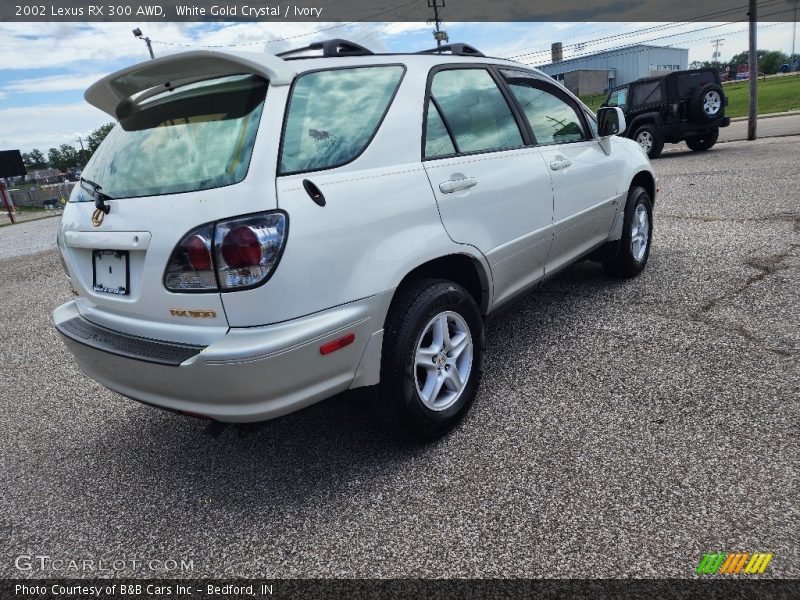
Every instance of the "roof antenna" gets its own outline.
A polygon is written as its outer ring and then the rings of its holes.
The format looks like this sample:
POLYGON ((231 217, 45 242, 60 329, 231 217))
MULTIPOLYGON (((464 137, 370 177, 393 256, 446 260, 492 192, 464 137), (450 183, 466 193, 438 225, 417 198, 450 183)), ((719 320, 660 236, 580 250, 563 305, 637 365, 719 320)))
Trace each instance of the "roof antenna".
POLYGON ((427 0, 429 8, 433 8, 434 12, 434 20, 428 20, 428 23, 435 22, 436 27, 432 34, 437 43, 437 48, 441 48, 442 42, 449 42, 449 37, 446 31, 440 29, 442 20, 439 15, 439 8, 445 8, 445 0, 427 0))

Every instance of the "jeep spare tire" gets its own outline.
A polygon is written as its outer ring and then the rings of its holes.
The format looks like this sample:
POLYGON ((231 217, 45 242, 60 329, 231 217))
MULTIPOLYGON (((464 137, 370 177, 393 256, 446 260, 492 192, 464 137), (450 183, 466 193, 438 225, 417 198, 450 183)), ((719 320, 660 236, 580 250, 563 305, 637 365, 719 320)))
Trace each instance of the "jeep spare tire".
POLYGON ((693 96, 692 101, 692 111, 696 118, 711 120, 721 117, 723 113, 724 95, 721 87, 716 84, 707 84, 698 89, 693 96))

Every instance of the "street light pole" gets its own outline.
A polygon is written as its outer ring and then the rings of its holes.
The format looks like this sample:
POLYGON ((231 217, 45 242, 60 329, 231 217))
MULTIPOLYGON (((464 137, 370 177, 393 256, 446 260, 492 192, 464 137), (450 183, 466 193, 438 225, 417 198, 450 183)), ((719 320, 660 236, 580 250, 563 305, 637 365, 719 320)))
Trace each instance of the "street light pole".
POLYGON ((144 36, 140 28, 137 28, 132 31, 133 35, 137 38, 144 40, 147 46, 151 59, 155 59, 154 51, 153 51, 151 39, 148 37, 144 36))

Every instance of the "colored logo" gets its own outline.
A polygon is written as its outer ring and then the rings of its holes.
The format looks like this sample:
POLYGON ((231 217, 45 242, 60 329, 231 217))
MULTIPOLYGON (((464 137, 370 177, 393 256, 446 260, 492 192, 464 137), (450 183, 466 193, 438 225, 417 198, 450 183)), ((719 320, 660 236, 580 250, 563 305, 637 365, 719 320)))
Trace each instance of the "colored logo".
POLYGON ((699 575, 728 574, 763 574, 773 557, 773 553, 719 553, 706 553, 695 571, 699 575))

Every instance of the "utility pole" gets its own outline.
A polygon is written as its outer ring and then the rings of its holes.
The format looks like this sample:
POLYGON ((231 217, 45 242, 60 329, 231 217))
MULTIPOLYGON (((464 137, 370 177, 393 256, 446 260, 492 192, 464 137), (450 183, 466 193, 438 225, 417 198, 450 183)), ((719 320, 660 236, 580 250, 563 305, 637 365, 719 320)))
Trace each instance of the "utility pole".
POLYGON ((718 62, 721 56, 721 52, 719 50, 720 46, 722 46, 725 38, 720 38, 712 41, 715 49, 712 55, 712 62, 718 62))
POLYGON ((151 39, 149 37, 145 37, 142 32, 140 28, 136 27, 132 32, 135 37, 144 40, 147 46, 151 59, 156 59, 153 51, 151 39))
POLYGON ((758 101, 757 84, 758 74, 757 39, 757 0, 750 0, 749 18, 749 105, 748 128, 748 135, 747 139, 751 141, 756 139, 757 135, 757 107, 758 101))
MULTIPOLYGON (((437 43, 437 48, 441 48, 442 42, 446 42, 449 41, 449 37, 446 31, 440 29, 441 21, 439 14, 439 8, 445 8, 445 0, 427 0, 429 8, 434 8, 434 14, 435 28, 433 35, 437 43)), ((428 20, 429 24, 432 20, 428 20)))
POLYGON ((80 135, 77 139, 80 145, 81 149, 81 160, 79 165, 77 166, 84 167, 85 151, 83 143, 83 139, 80 135))
MULTIPOLYGON (((795 70, 795 66, 800 62, 795 57, 796 39, 796 35, 798 16, 798 4, 800 4, 800 0, 794 0, 794 18, 793 23, 792 46, 792 52, 790 58, 790 72, 795 70)), ((797 70, 800 70, 800 66, 797 66, 797 70)))

